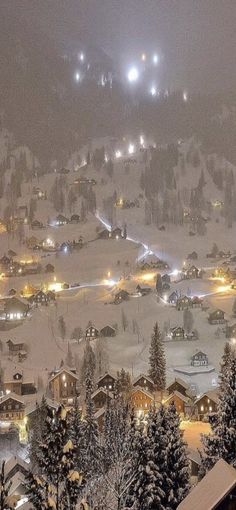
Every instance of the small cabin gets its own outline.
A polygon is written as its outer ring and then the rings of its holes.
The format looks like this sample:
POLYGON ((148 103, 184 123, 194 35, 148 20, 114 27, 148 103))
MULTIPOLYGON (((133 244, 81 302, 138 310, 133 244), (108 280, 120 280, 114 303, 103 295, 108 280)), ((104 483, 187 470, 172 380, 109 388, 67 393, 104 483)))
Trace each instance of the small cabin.
POLYGON ((179 327, 175 327, 171 328, 170 333, 171 338, 174 340, 183 340, 185 337, 185 332, 183 327, 177 326, 179 327))
POLYGON ((200 270, 194 265, 191 266, 191 267, 184 271, 184 277, 187 279, 195 279, 200 277, 200 270))
POLYGON ((69 222, 68 218, 61 214, 60 214, 56 217, 55 224, 58 226, 62 226, 68 224, 69 222))
POLYGON ((152 289, 149 287, 142 287, 139 285, 137 285, 136 289, 139 295, 141 296, 145 296, 151 293, 152 289))
POLYGON ((175 390, 175 391, 166 398, 164 402, 164 405, 170 405, 168 404, 174 403, 177 411, 179 414, 185 415, 190 414, 191 408, 191 401, 189 397, 175 390))
POLYGON ((120 304, 121 302, 129 300, 129 294, 126 290, 122 289, 120 290, 115 294, 115 298, 114 300, 115 304, 120 304))
POLYGON ((225 317, 225 312, 222 310, 221 309, 217 309, 209 314, 208 318, 208 322, 212 325, 223 324, 226 322, 225 317))
POLYGON ((215 390, 211 390, 213 391, 209 391, 196 400, 194 404, 195 412, 197 416, 198 419, 201 420, 208 418, 213 414, 217 413, 217 408, 219 399, 218 392, 215 390))
POLYGON ((101 388, 107 391, 114 391, 116 383, 116 378, 109 373, 106 373, 98 379, 97 383, 97 387, 98 389, 101 388))
POLYGON ((36 220, 36 219, 32 221, 31 226, 32 229, 39 229, 43 228, 43 223, 38 220, 36 220))
POLYGON ((179 297, 177 292, 175 291, 171 293, 167 301, 168 301, 168 303, 172 305, 176 305, 177 301, 178 301, 178 297, 179 297))
POLYGON ((87 326, 85 333, 85 335, 86 339, 91 340, 95 339, 99 337, 99 330, 92 325, 88 327, 87 326))
POLYGON ((116 329, 109 325, 107 325, 103 327, 100 331, 100 336, 103 337, 112 337, 116 336, 116 329))
POLYGON ((40 289, 37 293, 31 296, 30 295, 29 301, 31 304, 35 304, 36 306, 41 305, 43 305, 47 306, 48 302, 48 297, 47 293, 46 293, 41 290, 40 289))
POLYGON ((94 404, 96 410, 105 407, 107 404, 108 400, 111 400, 113 397, 112 393, 108 390, 106 390, 103 388, 98 388, 92 395, 91 397, 94 404))
POLYGON ((200 351, 196 352, 191 358, 191 366, 208 366, 208 357, 204 352, 200 351))
POLYGON ((19 396, 13 393, 10 393, 0 399, 0 420, 2 421, 13 422, 23 421, 25 412, 25 404, 23 400, 19 398, 19 396))
POLYGON ((178 311, 185 310, 191 308, 192 308, 192 299, 187 296, 182 296, 184 297, 179 297, 176 302, 176 307, 178 311))
POLYGON ((154 402, 154 398, 152 394, 146 390, 138 386, 136 386, 132 391, 129 399, 131 407, 133 408, 136 415, 141 416, 147 414, 154 402))
POLYGON ((10 354, 18 353, 19 352, 24 350, 25 348, 25 344, 23 343, 16 343, 9 339, 6 343, 8 345, 9 353, 10 354))
POLYGON ((80 216, 78 214, 75 214, 71 215, 71 217, 70 222, 75 224, 80 222, 80 216))
POLYGON ((192 307, 195 308, 201 308, 203 304, 203 300, 199 297, 198 296, 194 296, 192 299, 192 307))
POLYGON ((185 381, 180 378, 175 378, 175 380, 166 387, 168 388, 166 388, 169 394, 171 394, 175 392, 176 390, 179 394, 180 393, 185 396, 188 395, 189 391, 189 386, 185 381))
POLYGON ((133 387, 139 387, 149 392, 149 393, 153 393, 155 388, 154 382, 153 381, 149 376, 144 374, 140 374, 133 382, 133 387))

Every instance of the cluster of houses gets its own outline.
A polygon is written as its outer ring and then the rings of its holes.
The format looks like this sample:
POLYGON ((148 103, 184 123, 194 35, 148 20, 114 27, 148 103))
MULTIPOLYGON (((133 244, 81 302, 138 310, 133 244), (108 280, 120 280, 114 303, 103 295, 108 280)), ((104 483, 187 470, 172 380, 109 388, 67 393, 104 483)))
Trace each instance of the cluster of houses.
POLYGON ((10 256, 5 254, 1 257, 0 262, 0 267, 1 271, 5 276, 10 277, 21 276, 40 273, 42 269, 41 265, 37 262, 36 261, 24 262, 20 261, 20 262, 13 259, 13 256, 10 256))
POLYGON ((32 236, 28 238, 27 237, 26 244, 28 248, 29 249, 35 251, 39 251, 41 250, 45 252, 52 253, 60 251, 63 252, 72 252, 73 250, 77 250, 83 247, 84 241, 83 243, 83 238, 81 235, 76 241, 75 239, 71 241, 65 241, 60 244, 55 242, 50 238, 47 238, 43 240, 39 240, 36 236, 32 236))
POLYGON ((124 234, 123 230, 119 227, 116 227, 110 230, 110 231, 106 229, 101 230, 98 234, 98 239, 116 239, 116 240, 124 238, 124 234))

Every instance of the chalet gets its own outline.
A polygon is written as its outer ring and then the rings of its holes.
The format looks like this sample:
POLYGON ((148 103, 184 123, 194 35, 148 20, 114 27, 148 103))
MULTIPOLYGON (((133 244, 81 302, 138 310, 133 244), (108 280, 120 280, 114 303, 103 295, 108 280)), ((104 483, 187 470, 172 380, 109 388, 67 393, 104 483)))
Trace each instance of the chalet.
POLYGON ((154 398, 152 394, 146 390, 138 386, 137 386, 133 388, 133 389, 130 396, 130 404, 136 414, 139 416, 145 415, 150 409, 154 402, 154 398))
POLYGON ((41 247, 41 241, 40 241, 34 236, 29 237, 26 241, 26 244, 29 249, 34 249, 36 246, 41 247))
MULTIPOLYGON (((38 416, 38 409, 39 411, 43 404, 44 405, 42 400, 38 402, 38 401, 33 400, 26 405, 25 414, 27 418, 27 429, 30 430, 32 429, 38 416)), ((47 397, 44 397, 44 401, 47 406, 52 412, 53 413, 57 410, 60 404, 54 400, 51 399, 47 397)))
POLYGON ((145 296, 149 294, 150 294, 152 289, 149 287, 142 287, 139 285, 137 285, 136 289, 139 295, 141 296, 145 296))
POLYGON ((190 414, 191 410, 191 401, 189 397, 175 390, 175 391, 166 398, 164 402, 164 405, 168 405, 174 402, 177 412, 184 415, 190 414))
POLYGON ((179 297, 177 291, 175 291, 171 293, 167 301, 168 301, 168 303, 172 305, 176 305, 177 302, 179 297))
POLYGON ((144 374, 140 374, 138 377, 137 376, 133 382, 133 387, 138 387, 143 389, 149 392, 149 393, 153 393, 155 389, 153 380, 148 376, 144 374))
POLYGON ((2 421, 13 422, 23 421, 25 412, 25 404, 23 400, 19 398, 19 396, 13 393, 10 393, 0 399, 0 420, 2 421))
POLYGON ((55 302, 56 298, 56 295, 54 291, 49 290, 48 292, 47 290, 46 296, 47 294, 48 303, 55 302))
POLYGON ((201 308, 203 303, 203 301, 200 297, 196 296, 195 295, 192 299, 192 307, 195 308, 201 308))
POLYGON ((236 338, 236 324, 232 324, 234 325, 228 326, 226 328, 226 338, 236 338))
POLYGON ((195 279, 200 277, 200 270, 194 265, 191 266, 191 267, 184 271, 184 277, 187 279, 195 279))
POLYGON ((33 304, 37 306, 39 305, 43 305, 47 306, 48 302, 48 297, 47 293, 46 293, 41 290, 40 289, 37 293, 30 296, 29 300, 30 304, 33 304))
POLYGON ((69 222, 68 217, 67 219, 64 215, 60 214, 56 217, 56 218, 55 222, 56 226, 62 226, 68 224, 69 222))
POLYGON ((115 295, 114 303, 116 304, 120 304, 121 302, 129 300, 129 294, 126 290, 122 289, 120 289, 115 295))
POLYGON ((41 188, 37 187, 33 187, 33 194, 37 199, 42 200, 47 198, 47 193, 42 190, 41 188))
POLYGON ((196 260, 198 259, 198 255, 196 251, 194 251, 188 255, 187 258, 189 260, 196 260))
POLYGON ((187 296, 182 296, 184 297, 179 297, 176 302, 176 307, 178 311, 184 310, 187 309, 192 308, 192 302, 191 298, 187 296))
POLYGON ((235 510, 236 492, 236 471, 232 465, 230 465, 222 459, 219 459, 214 466, 187 495, 183 501, 178 505, 177 510, 187 510, 191 509, 198 510, 235 510))
POLYGON ((27 304, 17 298, 13 296, 4 300, 4 310, 0 316, 0 320, 5 320, 7 321, 12 320, 16 321, 17 320, 22 320, 26 318, 29 314, 29 306, 28 302, 27 304))
POLYGON ((107 239, 111 238, 111 232, 109 230, 105 229, 101 231, 98 234, 98 238, 101 239, 107 239))
POLYGON ((36 388, 34 382, 24 377, 24 373, 20 372, 14 372, 10 374, 4 372, 4 378, 3 387, 4 391, 8 394, 8 393, 12 392, 19 395, 24 395, 35 394, 36 392, 36 388))
POLYGON ((106 373, 98 379, 97 384, 97 388, 99 389, 101 388, 109 392, 114 391, 116 383, 116 378, 109 373, 106 373))
POLYGON ((100 336, 105 337, 112 337, 116 336, 116 329, 109 325, 107 325, 103 327, 100 331, 100 336))
POLYGON ((17 293, 16 289, 12 288, 11 288, 8 293, 9 296, 15 296, 17 293))
POLYGON ((165 274, 160 278, 162 279, 162 283, 167 283, 168 285, 171 281, 170 275, 166 273, 167 274, 165 274))
POLYGON ((185 381, 180 378, 175 378, 175 380, 167 386, 167 390, 169 394, 173 394, 176 390, 179 394, 180 393, 185 396, 188 396, 189 394, 189 386, 185 381))
POLYGON ((45 267, 45 272, 48 273, 53 273, 55 270, 54 266, 52 264, 48 263, 45 267))
POLYGON ((171 328, 170 333, 171 338, 174 340, 183 340, 185 337, 185 333, 184 328, 183 328, 179 326, 177 327, 175 327, 171 328))
POLYGON ((88 326, 85 331, 85 337, 86 339, 91 340, 95 339, 99 337, 99 330, 92 325, 90 326, 88 326))
POLYGON ((12 258, 9 257, 4 254, 1 258, 0 261, 0 266, 3 271, 9 267, 12 262, 12 258))
POLYGON ((71 217, 70 222, 75 224, 80 222, 80 216, 78 214, 75 214, 71 215, 71 217))
POLYGON ((123 237, 122 234, 122 229, 118 227, 117 227, 113 229, 112 230, 111 235, 112 239, 119 239, 123 237))
POLYGON ((218 392, 215 390, 210 390, 197 399, 194 404, 196 414, 198 419, 201 420, 208 418, 213 414, 216 413, 218 404, 218 392))
POLYGON ((211 325, 220 324, 225 324, 226 320, 225 319, 225 312, 219 309, 216 310, 211 312, 208 317, 208 321, 211 325))
POLYGON ((79 379, 75 372, 68 368, 63 366, 59 370, 52 373, 49 382, 49 388, 52 398, 61 403, 65 405, 72 405, 75 398, 77 394, 77 385, 79 379))
POLYGON ((198 352, 194 354, 191 358, 191 366, 208 366, 208 356, 204 353, 202 351, 198 351, 198 352))
POLYGON ((111 400, 113 397, 112 393, 109 391, 102 388, 98 388, 92 395, 91 397, 94 404, 96 410, 105 407, 107 404, 108 400, 111 400))
POLYGON ((19 352, 24 350, 25 348, 25 344, 23 343, 16 343, 9 339, 6 343, 8 345, 9 353, 10 355, 19 353, 19 352))
POLYGON ((43 223, 38 220, 36 220, 36 219, 32 221, 31 226, 32 229, 42 229, 43 227, 43 223))

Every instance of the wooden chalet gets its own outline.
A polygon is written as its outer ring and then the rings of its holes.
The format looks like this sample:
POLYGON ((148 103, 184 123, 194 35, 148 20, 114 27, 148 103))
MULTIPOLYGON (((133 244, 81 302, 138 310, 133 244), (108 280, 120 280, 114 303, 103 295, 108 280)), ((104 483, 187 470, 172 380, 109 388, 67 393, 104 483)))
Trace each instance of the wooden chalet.
POLYGON ((200 351, 196 352, 198 353, 193 354, 193 355, 191 358, 191 366, 208 366, 208 357, 204 352, 200 351))
POLYGON ((200 277, 201 271, 194 265, 192 265, 192 266, 184 271, 184 278, 187 279, 195 279, 200 277))
POLYGON ((191 298, 187 296, 182 296, 184 297, 179 297, 176 302, 176 307, 178 311, 184 310, 187 309, 192 308, 192 302, 191 298))
POLYGON ((178 291, 173 291, 175 292, 172 292, 168 298, 168 300, 167 300, 169 304, 173 305, 177 305, 176 304, 178 300, 179 296, 177 292, 178 291))
POLYGON ((101 388, 109 392, 114 391, 116 383, 116 378, 109 373, 106 373, 98 379, 97 384, 97 388, 99 389, 101 388))
POLYGON ((109 325, 107 325, 103 327, 100 331, 100 336, 103 337, 112 337, 116 336, 116 329, 109 325))
POLYGON ((177 412, 180 414, 186 415, 191 413, 192 402, 190 398, 186 395, 184 395, 176 390, 168 396, 164 401, 164 405, 168 405, 174 402, 177 412))
POLYGON ((62 214, 58 214, 55 221, 56 226, 61 226, 65 225, 69 223, 69 219, 63 215, 62 214))
POLYGON ((100 387, 95 391, 93 393, 91 397, 94 404, 96 410, 100 409, 106 406, 109 399, 110 401, 113 397, 112 392, 100 387))
POLYGON ((77 386, 79 378, 76 374, 76 371, 64 366, 57 370, 52 372, 51 376, 49 380, 49 387, 50 393, 53 399, 65 405, 73 405, 74 400, 77 394, 77 386))
POLYGON ((219 309, 216 310, 211 312, 210 312, 208 317, 208 321, 211 325, 224 324, 226 323, 225 317, 225 313, 223 310, 219 309))
POLYGON ((134 379, 133 383, 132 383, 134 388, 137 387, 141 388, 149 392, 149 393, 153 393, 155 389, 155 386, 153 381, 149 376, 144 374, 140 374, 139 376, 134 379))
POLYGON ((230 465, 222 459, 219 459, 212 469, 193 487, 183 501, 178 505, 177 510, 235 510, 236 506, 235 504, 236 500, 236 469, 231 465, 230 465))
POLYGON ((204 419, 208 418, 212 415, 216 413, 219 399, 217 390, 210 390, 197 399, 194 404, 195 411, 195 415, 196 413, 198 419, 202 421, 204 419))
POLYGON ((32 229, 42 229, 43 227, 43 223, 40 221, 36 219, 32 221, 31 226, 32 229))
POLYGON ((101 239, 107 239, 111 238, 111 232, 109 230, 105 229, 104 229, 98 233, 98 238, 101 239))
POLYGON ((192 299, 192 308, 201 308, 203 304, 203 299, 199 298, 201 297, 195 296, 192 299))
POLYGON ((173 394, 176 390, 179 394, 180 393, 185 396, 188 396, 189 394, 189 386, 185 381, 180 378, 175 378, 175 380, 168 385, 166 389, 169 394, 173 394))
POLYGON ((71 217, 70 222, 76 224, 80 222, 80 216, 78 214, 75 214, 71 215, 71 217))
POLYGON ((41 290, 40 289, 37 293, 30 296, 29 300, 30 304, 33 304, 37 306, 42 305, 48 306, 49 299, 47 293, 46 293, 41 290))
POLYGON ((2 313, 0 318, 3 320, 9 321, 14 320, 12 321, 22 320, 26 318, 29 314, 29 304, 24 302, 14 296, 4 300, 4 309, 2 313))
POLYGON ((129 300, 129 294, 126 290, 122 289, 121 289, 115 294, 114 303, 116 304, 120 304, 121 302, 129 300))
POLYGON ((137 386, 135 387, 134 387, 130 395, 129 399, 131 407, 133 408, 135 413, 139 416, 145 415, 150 409, 154 402, 154 398, 152 394, 148 391, 138 386, 137 386))
POLYGON ((25 349, 25 344, 23 343, 16 343, 9 339, 6 343, 8 345, 9 353, 10 355, 19 353, 20 351, 24 351, 25 349))
POLYGON ((137 285, 136 289, 140 296, 145 296, 151 293, 152 291, 153 290, 149 287, 142 287, 139 285, 137 285))
POLYGON ((0 399, 0 421, 15 422, 21 421, 24 419, 25 411, 25 404, 23 400, 19 398, 19 396, 13 393, 10 393, 0 399))
POLYGON ((99 337, 99 330, 92 325, 90 326, 88 326, 85 331, 85 337, 86 339, 91 340, 95 339, 99 337))
POLYGON ((175 327, 171 328, 170 333, 171 338, 174 340, 183 340, 185 337, 185 332, 183 327, 177 326, 179 327, 175 327))
POLYGON ((12 392, 18 395, 24 395, 35 394, 37 390, 34 381, 30 380, 28 380, 25 377, 23 372, 14 372, 10 374, 4 372, 4 379, 3 386, 4 392, 8 393, 12 392))

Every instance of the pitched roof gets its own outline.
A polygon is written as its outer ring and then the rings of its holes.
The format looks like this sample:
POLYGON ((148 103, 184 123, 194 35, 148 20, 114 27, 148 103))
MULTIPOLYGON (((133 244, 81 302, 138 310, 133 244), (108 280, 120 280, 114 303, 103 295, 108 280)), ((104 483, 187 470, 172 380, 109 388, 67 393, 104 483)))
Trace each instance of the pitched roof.
POLYGON ((93 392, 91 397, 92 399, 100 393, 104 393, 107 397, 113 398, 113 397, 112 393, 102 388, 99 388, 93 392))
POLYGON ((154 398, 152 394, 150 392, 139 386, 137 386, 133 388, 131 394, 133 394, 137 392, 138 391, 142 392, 143 393, 147 396, 153 400, 154 400, 154 398))
POLYGON ((187 404, 189 404, 190 400, 189 397, 185 396, 181 393, 176 390, 165 399, 165 403, 172 399, 173 399, 174 396, 176 396, 181 400, 187 404))
POLYGON ((22 404, 26 403, 20 398, 19 399, 19 395, 18 395, 13 392, 10 393, 1 398, 0 403, 0 405, 10 399, 16 400, 17 401, 21 403, 22 404))
POLYGON ((188 389, 189 389, 189 384, 187 383, 182 379, 177 377, 178 378, 176 378, 168 385, 166 389, 167 389, 171 386, 176 382, 182 386, 183 388, 188 389))
POLYGON ((153 380, 147 375, 142 373, 134 379, 132 383, 133 385, 137 383, 142 377, 144 378, 152 384, 154 385, 154 384, 153 380))
POLYGON ((13 468, 17 465, 18 465, 22 466, 25 470, 29 470, 29 464, 19 456, 18 455, 14 455, 7 460, 5 464, 5 476, 7 477, 11 472, 13 468))
POLYGON ((219 400, 219 394, 218 390, 209 390, 209 391, 201 395, 195 402, 195 403, 199 402, 202 398, 206 396, 207 397, 211 400, 217 404, 218 404, 219 400))
POLYGON ((100 381, 101 382, 106 376, 112 377, 111 378, 115 380, 113 381, 116 381, 116 377, 111 374, 110 372, 108 372, 104 373, 102 376, 101 375, 97 381, 97 383, 98 385, 100 381))
POLYGON ((181 502, 177 508, 177 510, 212 510, 218 506, 220 502, 222 502, 224 498, 236 485, 236 470, 222 459, 220 459, 210 471, 205 476, 192 490, 186 498, 181 502))
POLYGON ((72 376, 76 379, 79 380, 79 377, 73 372, 68 368, 64 366, 62 366, 55 374, 50 377, 49 382, 53 380, 55 378, 62 374, 63 372, 67 372, 68 374, 72 376))

